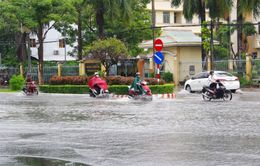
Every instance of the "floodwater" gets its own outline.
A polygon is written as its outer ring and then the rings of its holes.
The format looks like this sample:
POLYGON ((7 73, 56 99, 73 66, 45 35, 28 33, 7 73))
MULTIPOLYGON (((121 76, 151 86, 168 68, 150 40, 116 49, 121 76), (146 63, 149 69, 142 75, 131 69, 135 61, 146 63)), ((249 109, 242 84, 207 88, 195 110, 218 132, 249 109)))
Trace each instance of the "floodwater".
POLYGON ((0 93, 0 166, 7 166, 61 166, 120 166, 124 165, 137 166, 213 166, 217 165, 234 166, 243 165, 249 166, 260 165, 260 89, 244 90, 234 95, 232 101, 225 101, 218 100, 209 102, 203 101, 200 94, 189 94, 184 91, 177 92, 175 99, 163 99, 155 97, 153 101, 147 102, 135 101, 125 98, 93 99, 85 95, 41 94, 37 96, 25 96, 20 93, 0 93))

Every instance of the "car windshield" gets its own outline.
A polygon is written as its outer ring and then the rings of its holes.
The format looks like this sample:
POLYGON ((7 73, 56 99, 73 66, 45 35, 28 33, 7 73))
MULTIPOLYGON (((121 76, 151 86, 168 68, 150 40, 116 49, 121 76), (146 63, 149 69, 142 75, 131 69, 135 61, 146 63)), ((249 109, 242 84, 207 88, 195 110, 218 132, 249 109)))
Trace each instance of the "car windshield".
POLYGON ((216 73, 217 76, 224 77, 228 76, 229 77, 233 77, 233 75, 229 73, 225 72, 219 72, 221 73, 216 73))

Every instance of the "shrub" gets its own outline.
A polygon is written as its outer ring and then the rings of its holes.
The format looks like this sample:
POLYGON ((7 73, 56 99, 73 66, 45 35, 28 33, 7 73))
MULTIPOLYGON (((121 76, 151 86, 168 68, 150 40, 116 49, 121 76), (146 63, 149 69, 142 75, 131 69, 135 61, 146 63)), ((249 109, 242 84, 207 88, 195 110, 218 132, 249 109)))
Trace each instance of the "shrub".
POLYGON ((252 83, 252 81, 247 81, 245 77, 241 77, 239 78, 240 84, 240 85, 242 88, 250 86, 252 83))
POLYGON ((52 76, 49 81, 49 84, 52 85, 86 85, 87 82, 89 78, 85 76, 52 76))
POLYGON ((105 79, 109 85, 129 85, 133 82, 134 78, 132 77, 115 76, 107 76, 109 77, 105 77, 105 79))
POLYGON ((153 94, 158 94, 169 93, 173 93, 174 87, 174 85, 172 84, 167 84, 165 85, 156 85, 150 86, 150 88, 153 94))
POLYGON ((23 76, 19 75, 13 75, 9 82, 10 84, 11 90, 21 90, 23 87, 25 83, 25 78, 24 80, 23 76))
POLYGON ((173 74, 170 72, 165 72, 164 74, 163 72, 162 79, 165 80, 166 83, 170 83, 173 82, 173 74))
POLYGON ((40 85, 39 87, 41 92, 48 93, 66 93, 81 94, 85 94, 89 92, 89 90, 88 86, 84 85, 40 85))
MULTIPOLYGON (((89 92, 89 88, 85 85, 40 85, 40 91, 46 93, 68 93, 81 94, 85 94, 89 92)), ((159 94, 168 93, 172 93, 173 91, 174 85, 172 84, 169 84, 165 85, 153 85, 149 86, 153 94, 159 94)), ((110 93, 119 94, 127 94, 128 92, 128 85, 113 85, 109 86, 109 91, 110 93)))
MULTIPOLYGON (((51 85, 86 85, 88 81, 91 77, 83 76, 52 76, 48 83, 51 85)), ((109 77, 104 77, 104 78, 109 85, 129 85, 133 82, 134 78, 134 77, 113 76, 107 76, 109 77)), ((157 85, 158 83, 156 78, 145 78, 144 80, 150 85, 157 85)), ((159 83, 161 85, 165 84, 165 81, 161 79, 159 83)))
MULTIPOLYGON (((148 85, 158 85, 158 79, 156 78, 146 78, 144 79, 147 83, 148 81, 148 85)), ((159 83, 160 85, 164 85, 165 83, 166 82, 162 79, 160 79, 159 83)))

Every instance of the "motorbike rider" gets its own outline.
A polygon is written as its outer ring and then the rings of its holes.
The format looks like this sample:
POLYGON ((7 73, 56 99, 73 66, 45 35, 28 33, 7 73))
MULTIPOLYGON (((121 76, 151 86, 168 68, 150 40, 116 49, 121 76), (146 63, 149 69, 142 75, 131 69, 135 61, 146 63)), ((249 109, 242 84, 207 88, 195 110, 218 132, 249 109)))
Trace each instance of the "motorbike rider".
POLYGON ((35 87, 34 82, 31 77, 29 73, 26 77, 26 88, 28 91, 28 92, 32 93, 33 91, 34 85, 35 87))
POLYGON ((211 90, 215 91, 216 89, 216 85, 217 87, 216 81, 214 77, 214 72, 212 69, 209 73, 208 82, 210 83, 208 83, 211 90))
POLYGON ((99 77, 99 73, 97 72, 95 72, 94 75, 94 77, 99 77))
POLYGON ((223 86, 221 82, 219 81, 221 80, 216 80, 214 77, 214 72, 212 69, 209 74, 208 80, 209 82, 210 88, 214 93, 217 97, 221 95, 222 95, 223 92, 222 91, 220 87, 223 86))
MULTIPOLYGON (((94 87, 93 92, 95 95, 99 95, 100 93, 101 88, 96 84, 94 84, 94 87)), ((93 80, 99 78, 99 73, 97 72, 95 72, 93 77, 90 79, 93 80)))
POLYGON ((131 90, 133 88, 135 92, 139 93, 140 95, 145 94, 146 94, 146 92, 143 88, 141 84, 140 75, 140 74, 141 73, 137 72, 133 81, 130 88, 131 90))

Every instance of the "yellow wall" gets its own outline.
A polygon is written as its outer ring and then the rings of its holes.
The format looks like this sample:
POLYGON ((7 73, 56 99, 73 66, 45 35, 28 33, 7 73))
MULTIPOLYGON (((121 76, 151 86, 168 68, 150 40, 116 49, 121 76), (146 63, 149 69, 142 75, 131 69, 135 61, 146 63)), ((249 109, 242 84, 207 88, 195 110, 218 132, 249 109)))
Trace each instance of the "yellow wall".
POLYGON ((198 47, 181 47, 180 50, 180 81, 182 81, 187 77, 189 77, 194 76, 189 74, 189 67, 190 65, 194 65, 195 67, 195 74, 201 72, 202 70, 202 63, 201 54, 201 50, 200 46, 196 46, 198 47))
POLYGON ((189 71, 189 67, 190 65, 194 65, 195 67, 195 74, 201 72, 202 70, 201 50, 200 46, 195 46, 197 47, 178 47, 164 48, 163 51, 162 50, 165 60, 165 65, 164 69, 166 73, 168 71, 174 74, 175 83, 179 82, 180 81, 184 81, 185 78, 193 76, 194 75, 190 75, 189 71))

